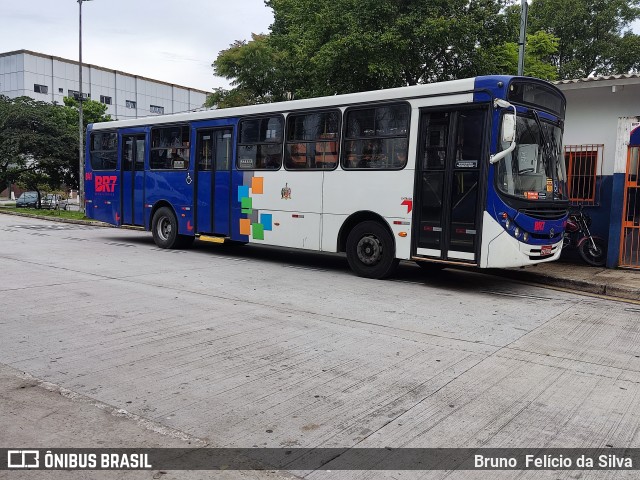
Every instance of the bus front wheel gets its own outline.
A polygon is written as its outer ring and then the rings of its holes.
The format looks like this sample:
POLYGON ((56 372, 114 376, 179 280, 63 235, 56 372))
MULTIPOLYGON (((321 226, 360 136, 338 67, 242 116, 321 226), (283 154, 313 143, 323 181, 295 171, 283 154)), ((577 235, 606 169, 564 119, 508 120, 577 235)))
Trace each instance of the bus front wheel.
POLYGON ((347 259, 351 269, 359 276, 368 278, 381 279, 391 276, 400 261, 395 258, 395 250, 392 235, 380 223, 373 221, 365 221, 355 226, 349 234, 346 245, 347 259))
POLYGON ((152 232, 154 241, 158 247, 168 249, 178 247, 179 242, 178 227, 177 220, 173 212, 167 207, 161 207, 154 214, 152 222, 152 232))

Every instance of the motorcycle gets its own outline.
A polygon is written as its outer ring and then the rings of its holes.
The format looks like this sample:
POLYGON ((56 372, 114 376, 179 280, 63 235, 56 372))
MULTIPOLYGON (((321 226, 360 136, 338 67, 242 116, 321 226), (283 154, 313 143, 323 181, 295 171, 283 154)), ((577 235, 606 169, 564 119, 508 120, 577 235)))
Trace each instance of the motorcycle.
POLYGON ((606 262, 607 246, 605 240, 597 236, 592 235, 589 229, 591 222, 591 218, 581 210, 570 212, 566 225, 563 240, 563 249, 567 247, 573 247, 577 248, 581 258, 590 265, 595 266, 604 266, 606 262))

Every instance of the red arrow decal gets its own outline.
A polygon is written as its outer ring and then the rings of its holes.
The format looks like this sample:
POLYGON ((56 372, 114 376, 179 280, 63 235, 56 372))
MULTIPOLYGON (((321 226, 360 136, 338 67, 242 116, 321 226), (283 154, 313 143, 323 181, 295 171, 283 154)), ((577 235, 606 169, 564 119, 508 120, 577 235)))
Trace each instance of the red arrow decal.
POLYGON ((193 230, 193 226, 191 225, 190 221, 191 220, 187 221, 187 229, 188 231, 192 231, 193 230))
POLYGON ((120 221, 120 217, 118 213, 119 212, 115 212, 115 218, 116 222, 119 222, 120 221))
POLYGON ((400 204, 406 206, 407 206, 407 213, 411 213, 413 204, 412 200, 408 199, 406 199, 400 204))

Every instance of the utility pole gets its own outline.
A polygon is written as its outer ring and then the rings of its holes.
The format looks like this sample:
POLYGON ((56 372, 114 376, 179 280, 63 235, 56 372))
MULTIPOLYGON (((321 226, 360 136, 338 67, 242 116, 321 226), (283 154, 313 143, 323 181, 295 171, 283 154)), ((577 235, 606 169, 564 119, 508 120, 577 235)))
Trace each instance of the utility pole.
POLYGON ((81 212, 85 212, 85 205, 84 201, 85 197, 84 180, 84 139, 83 116, 83 86, 82 45, 82 2, 91 0, 77 0, 79 4, 79 100, 78 98, 79 106, 79 188, 78 192, 79 208, 81 212))
POLYGON ((518 69, 518 75, 521 76, 524 74, 524 61, 526 38, 527 21, 528 9, 528 4, 526 0, 521 0, 521 12, 520 31, 519 46, 518 69))

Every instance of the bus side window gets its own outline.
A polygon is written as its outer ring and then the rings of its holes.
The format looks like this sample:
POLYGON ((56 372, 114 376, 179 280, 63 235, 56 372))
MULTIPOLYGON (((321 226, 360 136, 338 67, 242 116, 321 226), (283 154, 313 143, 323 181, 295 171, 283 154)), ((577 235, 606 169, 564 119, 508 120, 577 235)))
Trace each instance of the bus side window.
POLYGON ((117 166, 117 159, 118 155, 117 146, 117 133, 91 133, 90 163, 92 170, 115 170, 117 166))
POLYGON ((189 168, 190 149, 189 126, 178 125, 169 127, 159 128, 152 129, 151 136, 150 165, 150 169, 175 170, 185 170, 189 168))
POLYGON ((283 133, 283 121, 282 116, 277 115, 269 117, 251 118, 241 120, 239 124, 237 168, 243 170, 276 170, 280 168, 282 163, 283 133))
POLYGON ((408 129, 410 121, 410 106, 405 104, 388 105, 370 108, 355 108, 347 111, 344 150, 342 154, 342 165, 344 169, 375 169, 380 170, 401 169, 406 166, 408 150, 408 129))
POLYGON ((292 170, 329 170, 337 167, 338 151, 338 141, 340 128, 341 114, 340 110, 330 110, 299 114, 290 114, 287 118, 287 123, 285 157, 285 168, 292 170))

